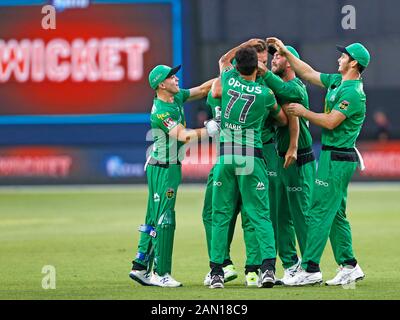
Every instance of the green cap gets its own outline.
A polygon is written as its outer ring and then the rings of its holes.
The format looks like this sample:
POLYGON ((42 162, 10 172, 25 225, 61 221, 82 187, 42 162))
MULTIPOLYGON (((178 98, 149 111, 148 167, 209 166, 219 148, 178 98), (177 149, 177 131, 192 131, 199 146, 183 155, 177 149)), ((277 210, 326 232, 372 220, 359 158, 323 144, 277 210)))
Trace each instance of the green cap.
POLYGON ((168 66, 164 65, 157 65, 157 66, 153 68, 149 74, 149 83, 151 88, 155 90, 161 82, 175 74, 180 70, 181 66, 181 65, 172 68, 168 66))
POLYGON ((295 48, 291 46, 286 46, 286 47, 290 53, 291 52, 296 58, 300 59, 300 55, 299 54, 295 48))
MULTIPOLYGON (((300 59, 300 55, 299 54, 295 48, 291 46, 286 46, 286 47, 288 50, 290 52, 296 57, 300 59)), ((268 48, 268 52, 272 55, 277 51, 275 47, 273 46, 269 46, 268 48)))
POLYGON ((367 67, 370 61, 370 54, 368 50, 360 43, 354 43, 347 46, 348 47, 341 46, 337 46, 337 48, 340 52, 348 54, 349 56, 355 60, 362 66, 365 68, 367 67))

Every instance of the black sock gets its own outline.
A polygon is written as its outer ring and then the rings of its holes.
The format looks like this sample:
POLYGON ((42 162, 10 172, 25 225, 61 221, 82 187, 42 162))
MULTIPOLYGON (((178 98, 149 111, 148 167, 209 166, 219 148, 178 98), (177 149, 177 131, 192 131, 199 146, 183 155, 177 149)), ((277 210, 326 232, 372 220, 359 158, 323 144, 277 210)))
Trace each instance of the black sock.
POLYGON ((356 267, 357 263, 357 260, 355 258, 348 260, 344 261, 343 265, 345 266, 346 265, 350 265, 354 267, 356 267))
POLYGON ((308 261, 307 266, 306 272, 313 273, 320 272, 320 269, 319 264, 315 263, 312 261, 308 261))
POLYGON ((224 276, 224 272, 222 268, 222 264, 218 264, 210 261, 211 275, 211 277, 215 275, 219 275, 223 277, 224 276))
POLYGON ((265 272, 266 270, 270 270, 274 272, 275 272, 275 268, 276 260, 275 258, 271 259, 264 259, 260 268, 262 272, 265 272))
POLYGON ((136 262, 137 261, 133 261, 132 270, 137 270, 141 271, 143 270, 147 270, 147 267, 141 264, 136 262))
POLYGON ((224 260, 224 262, 222 263, 222 267, 225 267, 229 265, 231 265, 234 263, 229 259, 228 259, 224 260))
POLYGON ((246 275, 251 272, 255 272, 257 273, 259 268, 261 267, 258 265, 246 265, 245 268, 245 275, 246 275))

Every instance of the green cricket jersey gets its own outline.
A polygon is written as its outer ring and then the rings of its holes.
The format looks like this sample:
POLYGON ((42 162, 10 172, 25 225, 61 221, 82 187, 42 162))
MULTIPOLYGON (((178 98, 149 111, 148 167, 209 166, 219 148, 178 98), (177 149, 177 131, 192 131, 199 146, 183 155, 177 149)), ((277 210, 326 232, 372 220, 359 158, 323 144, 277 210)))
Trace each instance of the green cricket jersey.
POLYGON ((220 117, 221 115, 221 98, 214 98, 212 95, 212 91, 210 90, 208 94, 206 103, 210 108, 212 112, 212 116, 214 119, 220 117))
MULTIPOLYGON (((284 81, 270 71, 265 74, 264 79, 265 82, 273 91, 279 104, 282 105, 289 103, 297 103, 302 104, 305 108, 309 109, 309 101, 307 91, 305 86, 299 78, 295 78, 287 82, 284 81)), ((308 121, 304 118, 299 118, 299 128, 298 149, 303 149, 312 146, 312 137, 309 130, 308 121)), ((277 145, 279 152, 285 152, 288 150, 290 142, 290 137, 289 126, 285 126, 283 127, 278 127, 276 135, 277 137, 277 145)))
MULTIPOLYGON (((276 133, 273 116, 272 118, 271 114, 270 116, 266 117, 264 121, 262 131, 261 138, 263 143, 269 142, 271 139, 275 138, 276 134, 276 133)), ((256 81, 258 83, 264 86, 268 87, 268 86, 265 82, 264 78, 261 76, 257 76, 256 81)), ((232 62, 233 67, 237 65, 235 58, 232 62)))
MULTIPOLYGON (((274 121, 272 115, 268 115, 270 116, 266 117, 263 123, 262 133, 262 137, 261 138, 263 143, 269 142, 271 139, 275 138, 276 134, 276 131, 274 121)), ((258 76, 256 79, 256 82, 267 87, 268 87, 263 78, 258 76)))
POLYGON ((276 131, 273 117, 272 116, 268 116, 263 123, 262 134, 261 138, 263 143, 269 142, 271 139, 275 138, 276 134, 276 131))
POLYGON ((190 91, 186 89, 181 89, 174 97, 174 103, 168 103, 160 100, 156 97, 153 102, 153 106, 151 112, 151 118, 150 116, 152 133, 154 141, 153 148, 151 152, 151 156, 161 162, 169 162, 173 163, 177 161, 177 159, 181 160, 184 155, 184 150, 180 150, 181 148, 184 143, 176 140, 168 135, 170 131, 179 124, 181 124, 186 127, 186 123, 184 115, 183 104, 190 96, 190 91), (178 157, 179 150, 180 152, 178 157))
POLYGON ((275 97, 270 89, 256 82, 248 81, 242 78, 236 69, 230 69, 221 74, 222 95, 221 118, 221 142, 233 142, 237 144, 245 145, 251 147, 262 148, 261 134, 264 121, 272 110, 276 103, 275 97))
POLYGON ((346 116, 346 118, 339 126, 332 130, 322 129, 322 144, 339 148, 354 148, 356 140, 360 132, 365 118, 366 110, 366 96, 363 89, 363 84, 361 79, 357 80, 350 80, 342 81, 342 76, 339 74, 321 74, 320 77, 322 83, 327 89, 325 101, 324 113, 329 113, 333 110, 337 110, 346 116))

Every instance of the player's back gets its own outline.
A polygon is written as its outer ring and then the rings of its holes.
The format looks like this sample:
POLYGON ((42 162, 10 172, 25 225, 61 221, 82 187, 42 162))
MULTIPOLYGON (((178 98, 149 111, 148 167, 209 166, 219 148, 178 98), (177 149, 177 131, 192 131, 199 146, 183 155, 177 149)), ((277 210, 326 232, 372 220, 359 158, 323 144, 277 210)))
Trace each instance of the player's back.
POLYGON ((275 99, 272 91, 268 88, 256 82, 245 80, 236 69, 232 69, 221 74, 222 94, 221 117, 221 142, 226 143, 232 143, 244 145, 249 147, 262 148, 261 136, 263 121, 268 115, 270 111, 275 105, 275 99))

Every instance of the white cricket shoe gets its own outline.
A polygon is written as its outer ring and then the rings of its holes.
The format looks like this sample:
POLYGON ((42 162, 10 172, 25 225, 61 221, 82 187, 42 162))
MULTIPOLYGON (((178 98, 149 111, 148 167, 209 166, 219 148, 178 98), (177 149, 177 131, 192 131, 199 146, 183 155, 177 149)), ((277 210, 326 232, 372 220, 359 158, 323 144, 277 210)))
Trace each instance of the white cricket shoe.
POLYGON ((330 286, 343 285, 362 280, 365 276, 358 263, 355 267, 348 265, 343 267, 341 266, 337 269, 337 273, 335 277, 333 279, 326 281, 326 285, 330 286))
POLYGON ((204 282, 203 281, 204 286, 210 286, 211 282, 211 270, 210 273, 209 271, 205 277, 204 282))
POLYGON ((212 275, 211 282, 209 288, 214 289, 220 289, 224 288, 224 277, 220 275, 214 275, 213 277, 212 275))
POLYGON ((248 287, 258 287, 259 283, 259 277, 257 273, 258 272, 250 272, 246 274, 245 279, 245 285, 248 287))
POLYGON ((139 283, 144 286, 151 286, 154 284, 151 284, 150 280, 151 276, 147 270, 131 270, 129 274, 129 277, 133 280, 139 283))
POLYGON ((272 288, 275 284, 276 280, 274 271, 270 270, 266 270, 265 272, 261 272, 261 269, 260 271, 260 279, 258 283, 258 287, 267 288, 272 288))
POLYGON ((276 284, 279 285, 285 284, 285 282, 294 277, 301 269, 301 259, 299 258, 296 264, 286 269, 284 269, 284 275, 282 279, 276 281, 276 284))
POLYGON ((294 276, 287 280, 286 280, 284 284, 288 286, 301 286, 308 285, 321 284, 322 282, 322 274, 321 272, 317 272, 311 273, 307 272, 303 269, 299 269, 294 276))
POLYGON ((174 279, 171 275, 167 273, 162 276, 159 276, 157 273, 153 272, 150 281, 152 285, 162 287, 181 287, 182 285, 183 284, 179 282, 174 279))

